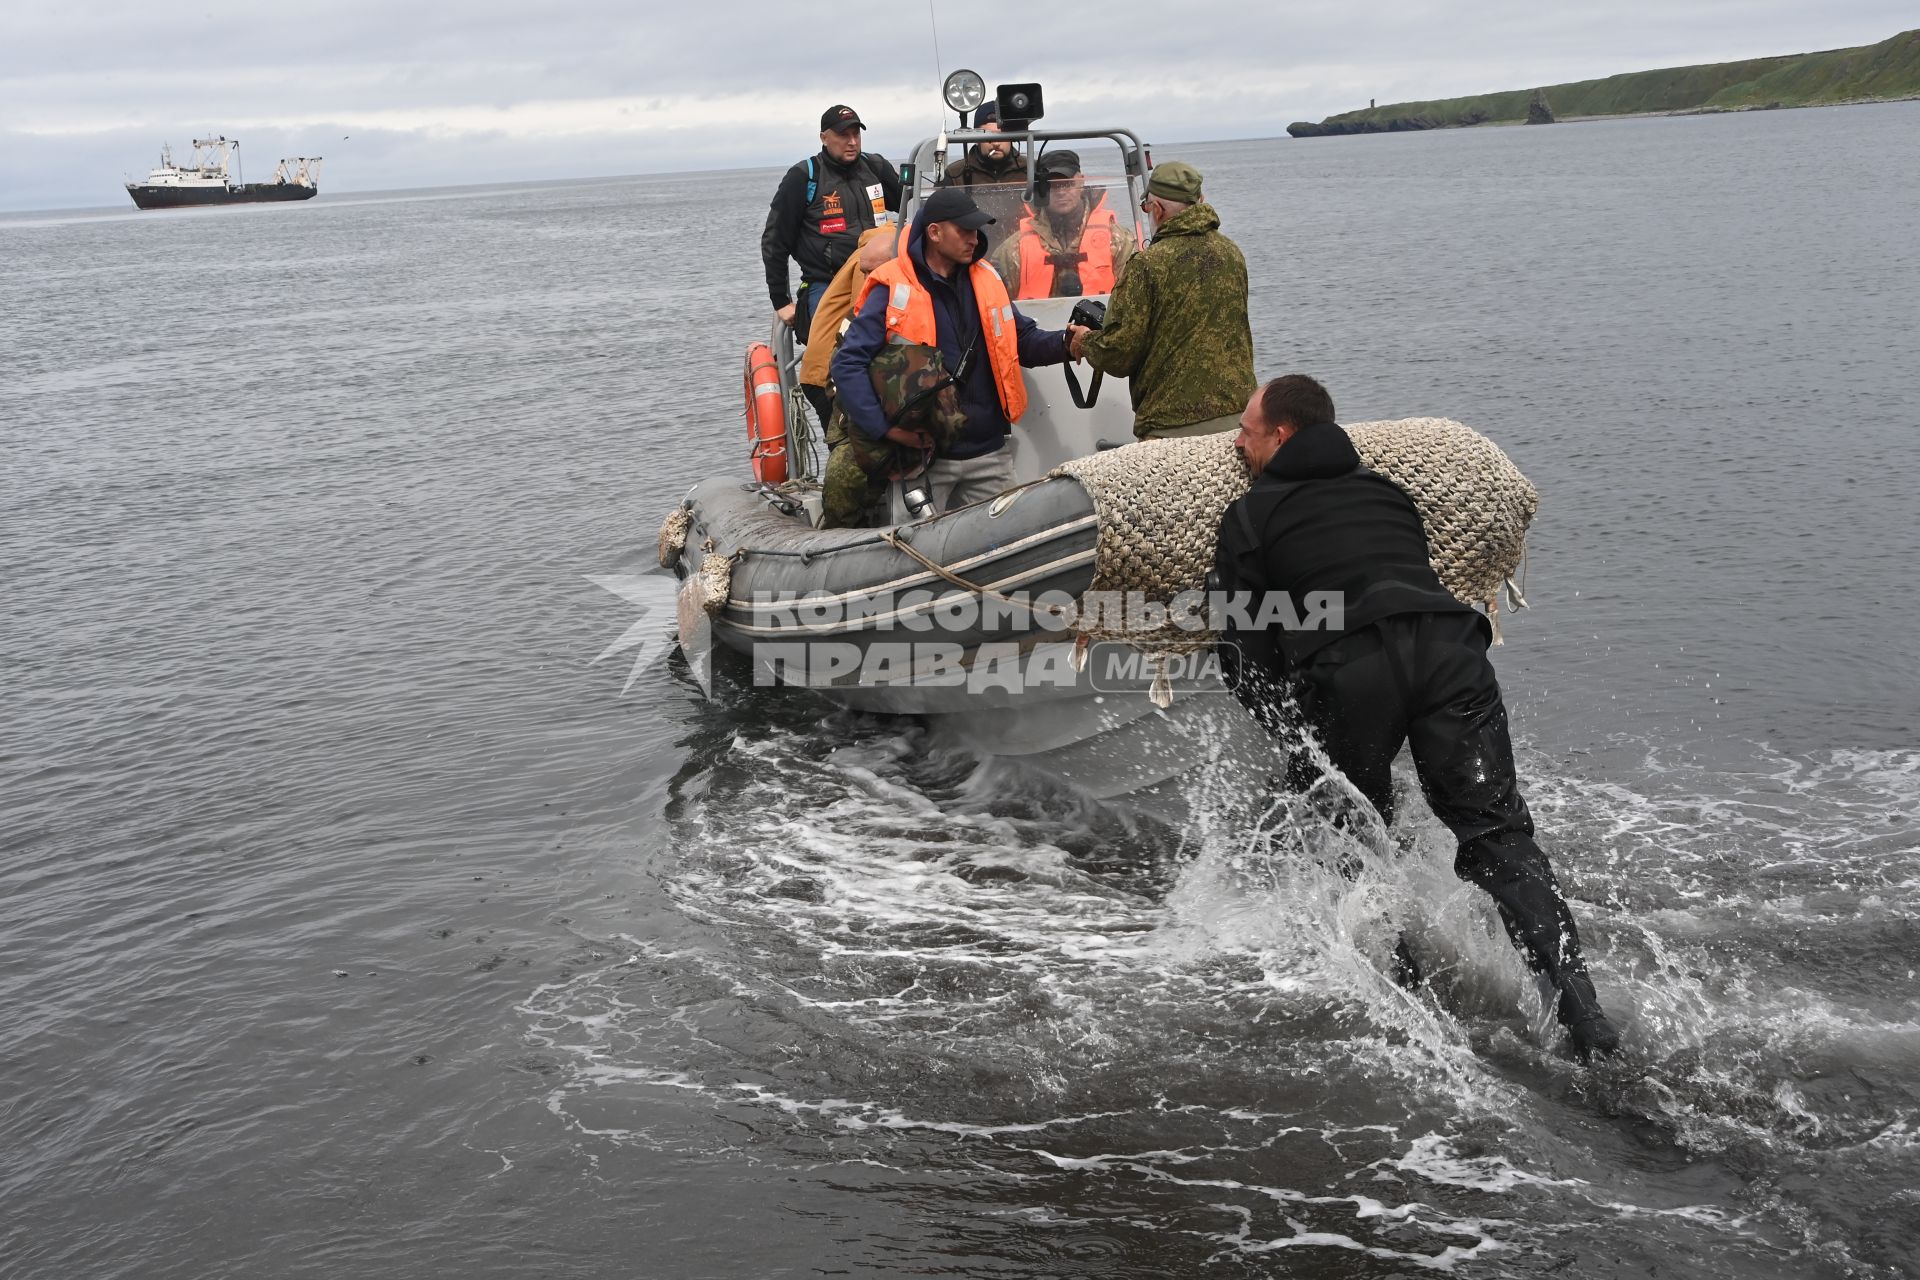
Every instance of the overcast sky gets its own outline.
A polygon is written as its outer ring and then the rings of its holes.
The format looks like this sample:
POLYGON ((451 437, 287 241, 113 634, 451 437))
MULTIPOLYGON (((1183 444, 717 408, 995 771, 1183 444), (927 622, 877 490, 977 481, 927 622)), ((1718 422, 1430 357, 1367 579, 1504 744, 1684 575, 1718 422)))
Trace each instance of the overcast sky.
MULTIPOLYGON (((119 183, 152 167, 164 140, 183 155, 192 136, 212 132, 242 139, 248 178, 267 178, 280 155, 324 154, 323 189, 336 192, 790 163, 815 148, 819 113, 832 102, 852 103, 870 125, 869 144, 897 158, 941 123, 929 7, 915 2, 865 6, 726 0, 717 3, 356 0, 0 0, 0 209, 90 207, 124 202, 119 183)), ((1874 43, 1916 23, 1914 0, 1749 0, 1619 0, 1594 6, 1510 0, 1444 6, 1425 0, 1230 2, 1226 0, 1101 0, 1096 4, 936 3, 941 68, 974 67, 989 81, 1043 81, 1052 123, 1126 124, 1154 143, 1280 135, 1287 124, 1365 105, 1524 87, 1659 67, 1874 43)))

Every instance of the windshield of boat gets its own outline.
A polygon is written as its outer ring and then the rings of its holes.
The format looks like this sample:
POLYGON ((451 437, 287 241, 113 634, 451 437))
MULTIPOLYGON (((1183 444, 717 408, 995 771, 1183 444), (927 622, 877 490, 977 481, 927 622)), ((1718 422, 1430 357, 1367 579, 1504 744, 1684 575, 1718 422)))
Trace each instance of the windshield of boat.
POLYGON ((990 259, 1016 300, 1108 294, 1129 259, 1144 243, 1144 222, 1127 179, 1126 153, 1115 138, 1094 136, 1030 140, 1013 144, 1009 154, 985 154, 979 147, 969 147, 950 160, 940 185, 963 185, 995 222, 986 228, 990 259))

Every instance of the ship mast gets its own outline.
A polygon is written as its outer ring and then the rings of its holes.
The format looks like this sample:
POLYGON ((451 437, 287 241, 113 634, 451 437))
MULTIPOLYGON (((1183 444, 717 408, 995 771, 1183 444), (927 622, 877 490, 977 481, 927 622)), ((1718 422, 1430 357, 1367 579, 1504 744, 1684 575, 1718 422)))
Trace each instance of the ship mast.
POLYGON ((282 158, 276 169, 273 181, 277 184, 288 184, 306 187, 316 187, 319 167, 323 157, 302 157, 282 158), (289 165, 295 166, 290 172, 289 165))
POLYGON ((224 180, 229 180, 229 147, 237 147, 238 143, 222 136, 206 139, 193 140, 194 153, 192 167, 204 176, 217 176, 224 180))

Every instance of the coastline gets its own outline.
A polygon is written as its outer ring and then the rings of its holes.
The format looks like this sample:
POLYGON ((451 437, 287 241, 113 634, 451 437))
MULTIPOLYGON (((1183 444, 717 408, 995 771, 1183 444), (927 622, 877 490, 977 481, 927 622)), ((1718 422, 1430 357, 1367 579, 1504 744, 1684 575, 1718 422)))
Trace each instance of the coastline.
MULTIPOLYGON (((1733 106, 1704 106, 1658 110, 1556 116, 1551 124, 1585 123, 1616 120, 1700 116, 1890 104, 1920 100, 1920 92, 1888 96, 1799 103, 1775 103, 1733 106)), ((1313 132, 1293 132, 1299 125, 1289 126, 1286 136, 1295 141, 1316 138, 1518 127, 1537 127, 1536 122, 1515 118, 1465 123, 1441 123, 1415 126, 1391 127, 1328 127, 1324 123, 1311 126, 1313 132)))
POLYGON ((1619 73, 1597 78, 1432 99, 1391 102, 1336 113, 1316 121, 1296 121, 1286 128, 1296 138, 1383 132, 1409 132, 1510 123, 1546 124, 1594 119, 1698 114, 1903 101, 1920 97, 1920 28, 1913 28, 1870 45, 1619 73))
MULTIPOLYGON (((1887 104, 1920 100, 1920 92, 1887 97, 1854 98, 1830 101, 1798 103, 1778 103, 1736 106, 1708 106, 1663 110, 1564 116, 1556 118, 1555 123, 1576 123, 1623 119, 1711 115, 1887 104)), ((1525 124, 1525 121, 1502 121, 1483 124, 1439 126, 1443 128, 1471 128, 1484 127, 1488 124, 1525 124)))

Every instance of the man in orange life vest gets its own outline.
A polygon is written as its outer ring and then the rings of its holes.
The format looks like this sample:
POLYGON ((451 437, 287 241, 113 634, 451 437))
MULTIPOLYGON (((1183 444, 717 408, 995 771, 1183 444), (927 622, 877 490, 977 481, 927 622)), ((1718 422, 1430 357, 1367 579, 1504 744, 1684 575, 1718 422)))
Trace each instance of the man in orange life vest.
POLYGON ((1014 233, 994 253, 992 261, 1019 299, 1110 294, 1123 268, 1139 247, 1133 228, 1119 226, 1102 190, 1087 188, 1077 153, 1067 150, 1049 152, 1036 162, 1034 201, 1014 233))
MULTIPOLYGON (((872 272, 831 367, 839 401, 851 428, 875 441, 888 440, 914 448, 931 444, 889 422, 868 373, 868 365, 889 341, 937 346, 950 373, 957 371, 956 389, 966 425, 937 455, 924 478, 935 512, 983 500, 1013 486, 1013 464, 1005 441, 1028 402, 1021 368, 1065 363, 1071 335, 1084 330, 1044 331, 1014 308, 1000 276, 984 261, 988 244, 983 228, 994 222, 963 188, 937 189, 920 207, 896 257, 872 272)), ((896 491, 894 520, 913 519, 896 491)))

